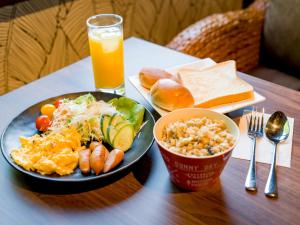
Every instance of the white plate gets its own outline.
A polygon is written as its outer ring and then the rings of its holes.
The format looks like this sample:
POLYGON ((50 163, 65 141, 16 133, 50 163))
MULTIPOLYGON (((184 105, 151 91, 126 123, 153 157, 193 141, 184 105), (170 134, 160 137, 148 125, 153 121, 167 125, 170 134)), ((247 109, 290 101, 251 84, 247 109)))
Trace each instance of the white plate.
MULTIPOLYGON (((234 111, 263 101, 265 100, 265 97, 254 91, 254 98, 247 100, 242 101, 228 104, 221 105, 214 107, 208 108, 211 110, 221 113, 226 113, 234 111)), ((133 85, 143 96, 152 106, 158 113, 162 116, 168 113, 168 111, 162 109, 156 106, 152 103, 149 91, 141 86, 138 75, 134 75, 129 77, 130 81, 133 85)), ((200 64, 198 60, 197 62, 195 62, 178 66, 177 66, 166 70, 168 71, 172 71, 172 72, 176 71, 177 68, 181 68, 184 66, 188 66, 196 63, 200 64)), ((201 65, 204 61, 203 66, 206 67, 210 65, 215 63, 210 59, 205 59, 201 61, 201 65)))

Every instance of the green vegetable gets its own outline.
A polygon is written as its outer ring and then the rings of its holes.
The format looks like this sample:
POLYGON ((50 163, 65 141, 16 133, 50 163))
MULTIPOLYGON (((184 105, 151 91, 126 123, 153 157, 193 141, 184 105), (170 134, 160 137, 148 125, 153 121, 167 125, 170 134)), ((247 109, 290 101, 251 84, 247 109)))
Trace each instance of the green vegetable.
POLYGON ((132 128, 133 130, 133 126, 129 121, 125 120, 122 120, 124 121, 117 123, 119 124, 114 125, 110 125, 107 130, 107 135, 106 133, 107 139, 107 141, 112 147, 113 143, 112 145, 115 136, 118 131, 119 133, 119 130, 123 127, 127 125, 130 125, 132 128))
POLYGON ((57 100, 63 103, 69 103, 71 100, 67 98, 63 98, 65 99, 57 100))
POLYGON ((135 132, 137 132, 142 124, 145 110, 145 108, 141 105, 130 99, 126 97, 120 97, 119 99, 115 98, 109 101, 109 103, 116 107, 117 111, 118 111, 124 115, 125 119, 126 119, 133 124, 133 125, 135 132))
POLYGON ((134 138, 134 129, 132 124, 127 124, 114 132, 113 136, 113 140, 111 140, 111 143, 114 148, 119 149, 123 151, 127 151, 132 146, 134 138))
POLYGON ((123 116, 118 113, 115 113, 111 118, 109 125, 110 125, 114 126, 123 121, 124 121, 124 120, 123 116))
POLYGON ((107 129, 108 129, 111 118, 111 116, 107 115, 102 115, 101 119, 100 120, 100 125, 102 133, 104 137, 104 140, 108 141, 107 133, 107 129))
POLYGON ((76 98, 74 101, 76 104, 81 104, 85 103, 87 105, 91 103, 96 101, 95 97, 91 94, 90 93, 83 95, 76 98))
POLYGON ((118 103, 119 99, 117 98, 113 98, 115 99, 111 99, 108 103, 109 103, 114 106, 116 106, 118 103))

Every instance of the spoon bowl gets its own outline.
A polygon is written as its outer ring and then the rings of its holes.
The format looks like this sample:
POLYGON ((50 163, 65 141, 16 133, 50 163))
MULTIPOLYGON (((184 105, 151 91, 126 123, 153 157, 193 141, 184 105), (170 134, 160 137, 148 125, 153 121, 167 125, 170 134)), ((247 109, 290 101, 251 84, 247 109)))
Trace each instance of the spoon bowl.
POLYGON ((277 144, 287 139, 289 135, 290 131, 288 120, 286 116, 283 112, 279 111, 278 111, 274 113, 273 113, 266 124, 265 133, 268 139, 277 144))
POLYGON ((268 139, 273 142, 275 147, 274 149, 274 153, 270 171, 266 185, 265 190, 265 196, 270 197, 274 198, 278 197, 277 185, 276 170, 276 158, 277 144, 287 139, 289 135, 290 131, 289 123, 287 118, 285 114, 281 111, 277 111, 271 115, 268 121, 265 129, 265 133, 268 139))

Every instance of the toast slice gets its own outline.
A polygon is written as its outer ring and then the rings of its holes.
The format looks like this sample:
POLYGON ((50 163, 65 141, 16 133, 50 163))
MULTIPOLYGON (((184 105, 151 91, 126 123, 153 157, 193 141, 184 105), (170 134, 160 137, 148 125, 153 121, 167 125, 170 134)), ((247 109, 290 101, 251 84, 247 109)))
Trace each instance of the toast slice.
POLYGON ((205 58, 200 60, 199 61, 184 65, 177 68, 173 69, 173 72, 178 73, 186 73, 197 72, 204 69, 208 68, 217 64, 217 63, 213 61, 213 60, 209 58, 205 58))
POLYGON ((195 72, 179 72, 179 76, 184 86, 189 89, 193 96, 195 101, 195 107, 209 108, 220 105, 247 100, 253 98, 253 87, 249 84, 243 80, 239 78, 236 74, 236 68, 235 61, 231 60, 229 61, 223 62, 202 70, 195 72))

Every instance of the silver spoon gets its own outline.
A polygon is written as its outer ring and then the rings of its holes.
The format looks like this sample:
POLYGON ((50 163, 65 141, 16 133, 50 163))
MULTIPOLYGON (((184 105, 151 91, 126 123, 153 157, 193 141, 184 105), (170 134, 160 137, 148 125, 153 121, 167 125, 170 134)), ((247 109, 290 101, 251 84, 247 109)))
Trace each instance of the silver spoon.
POLYGON ((283 112, 278 111, 274 113, 273 113, 266 124, 265 133, 268 139, 273 142, 275 147, 274 149, 274 153, 272 162, 269 175, 268 178, 265 189, 265 195, 268 197, 276 198, 278 195, 277 188, 276 167, 276 156, 277 144, 287 139, 289 135, 290 130, 288 120, 286 116, 283 112))

